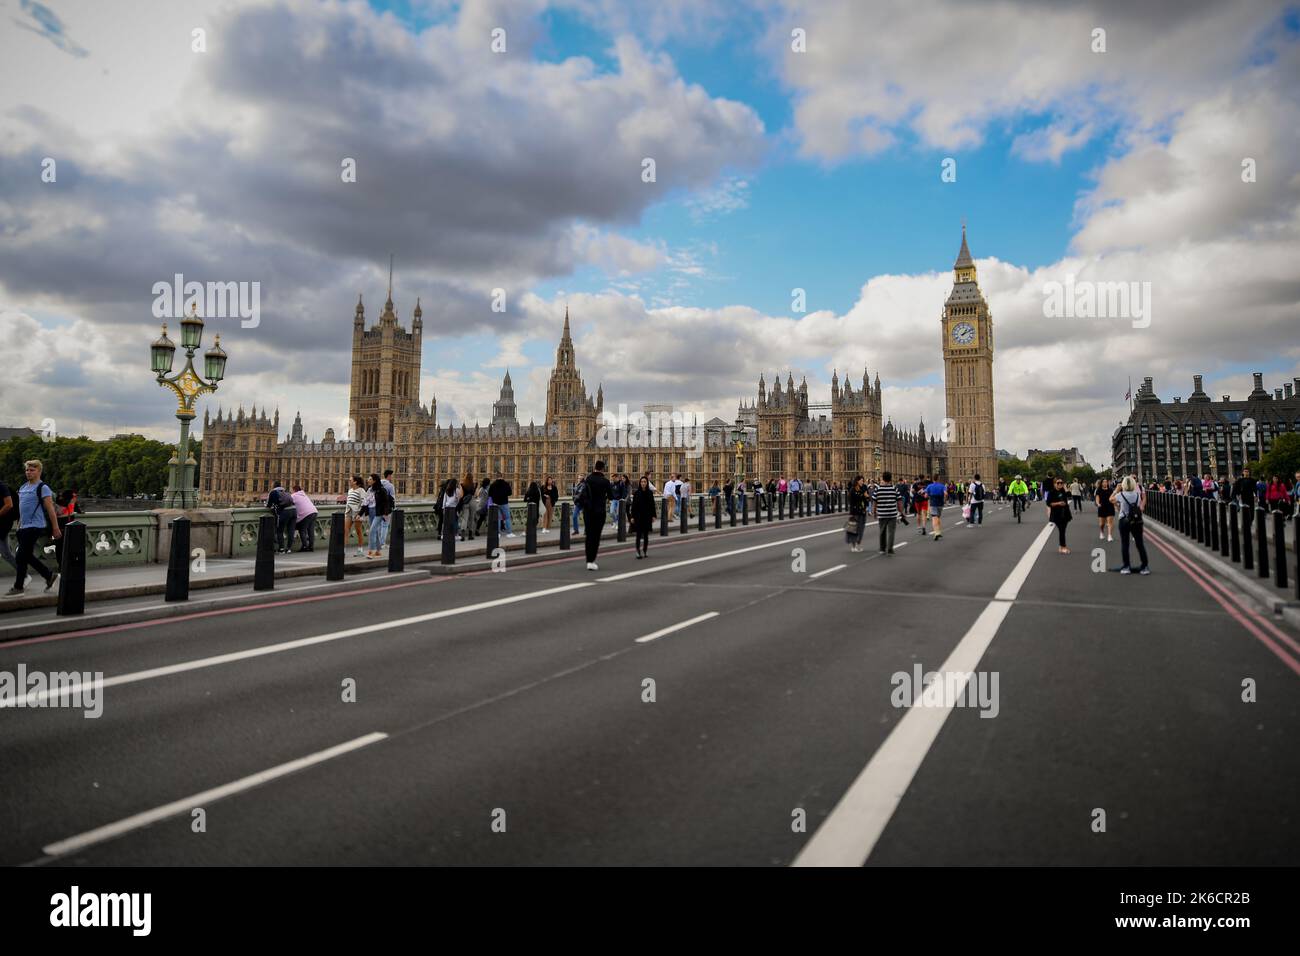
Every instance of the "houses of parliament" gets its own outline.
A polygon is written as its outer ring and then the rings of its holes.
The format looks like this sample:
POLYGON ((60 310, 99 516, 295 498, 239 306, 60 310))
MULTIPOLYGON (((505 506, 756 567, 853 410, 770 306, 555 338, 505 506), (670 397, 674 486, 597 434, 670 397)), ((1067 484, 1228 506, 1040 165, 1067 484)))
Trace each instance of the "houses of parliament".
POLYGON ((759 376, 756 400, 740 403, 735 425, 716 418, 704 423, 702 453, 683 447, 603 447, 598 440, 604 406, 603 387, 590 394, 578 367, 567 312, 546 394, 544 422, 519 423, 510 375, 505 375, 490 424, 454 425, 438 423, 436 397, 422 405, 419 394, 423 323, 418 299, 409 331, 400 324, 390 292, 377 322, 367 328, 363 302, 359 300, 353 316, 349 418, 353 434, 338 437, 328 428, 320 440, 308 441, 299 415, 281 440, 278 410, 204 413, 200 496, 205 505, 237 506, 261 501, 276 480, 301 484, 310 496, 329 497, 344 493, 349 476, 392 470, 399 497, 432 498, 447 477, 505 477, 520 494, 528 481, 550 475, 566 490, 603 458, 614 473, 651 474, 659 484, 669 473, 682 472, 701 491, 732 478, 735 462, 734 430, 742 434, 744 476, 848 482, 858 473, 877 478, 886 469, 899 478, 935 474, 966 480, 975 472, 997 480, 993 424, 991 314, 979 289, 964 230, 952 290, 941 311, 947 416, 945 441, 927 432, 923 421, 914 432, 899 429, 884 415, 879 373, 872 380, 865 369, 859 384, 832 374, 829 404, 811 402, 807 382, 759 376))

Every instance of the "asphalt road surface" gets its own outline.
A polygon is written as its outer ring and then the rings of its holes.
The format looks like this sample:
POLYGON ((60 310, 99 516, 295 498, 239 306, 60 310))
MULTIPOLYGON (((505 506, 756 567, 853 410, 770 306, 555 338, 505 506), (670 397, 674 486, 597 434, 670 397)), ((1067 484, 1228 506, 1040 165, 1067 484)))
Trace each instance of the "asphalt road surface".
POLYGON ((1073 554, 1059 556, 1037 505, 1020 525, 994 504, 980 528, 961 527, 955 508, 942 541, 900 527, 896 555, 880 555, 870 526, 862 555, 848 553, 838 516, 697 538, 652 538, 649 560, 607 541, 596 573, 574 556, 505 572, 423 578, 349 592, 0 646, 0 670, 104 672, 100 718, 70 707, 0 708, 0 864, 1113 864, 1283 864, 1299 859, 1300 638, 1224 593, 1153 528, 1150 577, 1093 571, 1097 546, 1117 566, 1119 543, 1099 542, 1090 510, 1070 526, 1073 554), (920 670, 974 672, 964 706, 897 706, 902 678, 920 670))

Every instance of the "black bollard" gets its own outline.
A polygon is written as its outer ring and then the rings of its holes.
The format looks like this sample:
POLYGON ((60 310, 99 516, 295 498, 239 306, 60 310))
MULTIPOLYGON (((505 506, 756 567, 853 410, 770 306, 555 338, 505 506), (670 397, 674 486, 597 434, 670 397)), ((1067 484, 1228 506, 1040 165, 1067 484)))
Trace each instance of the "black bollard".
POLYGON ((1238 516, 1239 507, 1235 502, 1225 506, 1228 513, 1228 542, 1230 546, 1231 560, 1235 563, 1241 563, 1238 516))
POLYGON ((389 548, 388 573, 398 573, 404 571, 404 513, 402 509, 395 509, 389 516, 388 544, 389 548))
POLYGON ((171 537, 165 595, 165 602, 187 601, 189 596, 189 582, 190 522, 188 518, 181 516, 170 521, 171 537))
POLYGON ((777 505, 778 520, 785 520, 785 507, 787 494, 783 493, 779 493, 777 505))
POLYGON ((259 518, 257 543, 254 574, 254 591, 274 589, 276 530, 276 517, 266 513, 259 518))
MULTIPOLYGON (((738 503, 737 507, 741 516, 741 525, 748 526, 748 507, 743 494, 738 497, 738 503)), ((733 510, 732 519, 732 525, 735 526, 735 513, 733 510)))
POLYGON ((722 496, 714 497, 714 526, 715 530, 720 529, 722 526, 721 514, 722 516, 722 496))
POLYGON ((73 520, 63 527, 63 541, 56 615, 61 616, 80 615, 84 613, 85 596, 86 548, 86 525, 78 520, 73 520))
POLYGON ((559 545, 559 550, 569 550, 571 547, 571 514, 572 502, 561 502, 560 512, 561 522, 559 545))
POLYGON ((627 508, 630 506, 631 500, 630 493, 628 497, 620 501, 617 514, 616 535, 616 540, 620 543, 626 542, 627 532, 627 508))
POLYGON ((701 495, 697 497, 697 508, 698 530, 703 532, 706 528, 705 501, 705 496, 701 495))
POLYGON ((487 519, 488 527, 485 556, 490 559, 494 557, 494 552, 499 548, 499 509, 495 502, 490 502, 487 511, 488 515, 487 519))
POLYGON ((454 525, 456 518, 456 508, 452 507, 444 507, 443 532, 441 543, 441 551, 440 564, 445 565, 454 565, 456 561, 457 534, 454 525))
POLYGON ((679 522, 681 535, 688 533, 688 525, 689 497, 684 496, 678 499, 679 522))
POLYGON ((526 521, 525 554, 537 554, 537 538, 538 504, 530 501, 527 505, 526 521))
POLYGON ((1262 508, 1256 508, 1257 559, 1258 577, 1263 578, 1269 578, 1269 557, 1267 537, 1267 512, 1262 508))
POLYGON ((1275 583, 1277 587, 1284 589, 1288 586, 1287 572, 1288 574, 1285 540, 1285 525, 1286 519, 1281 511, 1274 511, 1274 540, 1275 552, 1274 556, 1275 576, 1275 583))
POLYGON ((327 552, 326 581, 338 581, 344 579, 346 541, 345 536, 345 515, 342 511, 331 515, 327 552))
POLYGON ((761 524, 762 520, 763 506, 763 496, 757 495, 754 496, 754 503, 755 511, 754 516, 756 524, 761 524))
POLYGON ((769 524, 773 521, 773 508, 774 504, 773 499, 777 496, 773 493, 766 495, 766 519, 769 524))
POLYGON ((659 533, 662 538, 668 535, 668 498, 661 498, 660 519, 660 526, 659 533))
POLYGON ((1216 502, 1216 518, 1218 529, 1218 537, 1221 556, 1227 557, 1229 553, 1229 545, 1227 523, 1227 506, 1224 501, 1220 500, 1216 502))
POLYGON ((1254 521, 1253 508, 1242 507, 1240 516, 1241 520, 1241 534, 1242 564, 1244 569, 1251 571, 1254 567, 1254 551, 1252 543, 1254 521))

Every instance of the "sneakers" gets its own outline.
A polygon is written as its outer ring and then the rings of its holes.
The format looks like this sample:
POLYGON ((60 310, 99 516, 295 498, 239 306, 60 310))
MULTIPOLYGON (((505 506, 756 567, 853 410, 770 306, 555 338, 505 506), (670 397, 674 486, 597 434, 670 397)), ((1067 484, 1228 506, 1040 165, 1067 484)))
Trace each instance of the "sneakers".
POLYGON ((1151 573, 1148 567, 1143 567, 1137 572, 1141 575, 1148 575, 1151 573))
POLYGON ((56 570, 51 576, 45 587, 45 591, 48 592, 53 589, 58 580, 60 575, 56 570))
POLYGON ((933 535, 933 539, 936 540, 942 538, 942 533, 940 532, 933 535))
POLYGON ((359 557, 364 556, 365 552, 361 549, 357 549, 354 553, 354 557, 359 557))
POLYGON ((1125 575, 1132 574, 1132 569, 1128 567, 1124 567, 1120 569, 1119 573, 1125 575))
POLYGON ((5 593, 4 597, 18 596, 24 593, 23 589, 12 587, 5 593))
POLYGON ((1099 540, 1105 539, 1105 535, 1104 531, 1099 531, 1099 540))
POLYGON ((1113 542, 1113 537, 1109 535, 1108 534, 1106 540, 1109 542, 1113 542))
POLYGON ((594 571, 598 570, 598 565, 593 562, 589 562, 585 565, 587 570, 594 571))

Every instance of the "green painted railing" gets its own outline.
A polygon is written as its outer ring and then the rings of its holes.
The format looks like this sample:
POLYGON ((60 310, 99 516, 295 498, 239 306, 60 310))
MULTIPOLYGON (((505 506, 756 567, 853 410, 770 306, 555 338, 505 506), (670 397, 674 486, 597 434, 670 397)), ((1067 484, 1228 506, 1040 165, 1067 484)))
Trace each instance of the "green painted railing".
MULTIPOLYGON (((86 526, 87 571, 97 568, 151 563, 156 560, 158 517, 153 511, 133 511, 129 512, 102 512, 77 515, 76 519, 86 526)), ((54 552, 44 550, 53 546, 53 539, 45 537, 38 543, 41 559, 49 565, 53 563, 54 552)), ((9 537, 11 551, 16 554, 16 534, 11 532, 9 537)))

